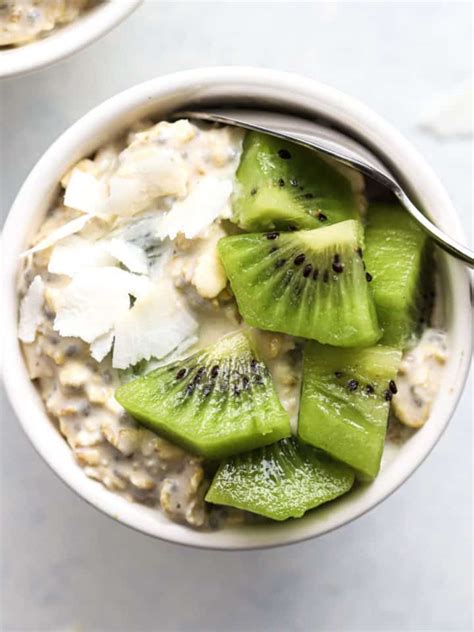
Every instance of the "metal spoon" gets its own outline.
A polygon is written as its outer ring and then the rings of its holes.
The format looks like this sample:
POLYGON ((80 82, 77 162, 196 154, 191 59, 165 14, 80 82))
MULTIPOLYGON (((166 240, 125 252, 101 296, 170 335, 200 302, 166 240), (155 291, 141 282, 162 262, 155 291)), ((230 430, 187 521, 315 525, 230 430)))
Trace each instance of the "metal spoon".
POLYGON ((345 164, 355 168, 385 186, 392 191, 408 212, 441 248, 470 267, 474 269, 474 253, 447 235, 437 227, 415 206, 396 179, 384 165, 365 147, 356 141, 333 129, 291 114, 250 109, 238 109, 219 108, 200 111, 190 111, 177 113, 174 118, 188 118, 221 123, 264 132, 328 154, 345 164))

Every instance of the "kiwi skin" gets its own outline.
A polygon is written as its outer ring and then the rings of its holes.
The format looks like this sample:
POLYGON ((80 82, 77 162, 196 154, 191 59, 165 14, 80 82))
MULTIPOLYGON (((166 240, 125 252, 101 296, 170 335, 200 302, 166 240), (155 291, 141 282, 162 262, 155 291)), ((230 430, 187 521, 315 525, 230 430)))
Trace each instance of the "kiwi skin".
POLYGON ((361 224, 352 219, 326 228, 308 231, 255 233, 226 237, 219 241, 218 250, 242 317, 249 325, 265 330, 281 332, 337 346, 371 346, 381 337, 370 287, 370 276, 365 269, 362 253, 363 236, 361 224))
POLYGON ((357 199, 350 182, 343 174, 315 151, 278 138, 257 132, 247 132, 244 140, 242 158, 236 175, 237 183, 236 192, 233 198, 234 221, 242 228, 248 231, 303 229, 314 229, 349 219, 359 218, 357 199))
POLYGON ((274 442, 291 434, 289 417, 278 399, 270 372, 258 356, 248 333, 239 332, 225 337, 214 344, 184 359, 159 368, 139 378, 121 385, 116 391, 115 397, 130 415, 153 431, 164 436, 193 453, 212 459, 218 459, 274 442))

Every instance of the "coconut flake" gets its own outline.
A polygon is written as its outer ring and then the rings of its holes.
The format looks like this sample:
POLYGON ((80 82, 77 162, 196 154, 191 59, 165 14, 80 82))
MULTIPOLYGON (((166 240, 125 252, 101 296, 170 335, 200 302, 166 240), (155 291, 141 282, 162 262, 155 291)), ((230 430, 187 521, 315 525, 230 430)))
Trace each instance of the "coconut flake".
POLYGON ((116 262, 117 258, 110 253, 103 242, 93 242, 76 235, 72 235, 55 246, 51 254, 48 266, 48 272, 55 274, 66 275, 71 277, 85 269, 94 267, 113 266, 116 262))
POLYGON ((117 172, 117 176, 138 178, 146 187, 150 195, 154 197, 159 197, 171 195, 182 196, 186 194, 187 178, 187 170, 182 157, 178 151, 164 148, 157 144, 147 144, 146 146, 140 145, 137 149, 132 145, 121 154, 121 164, 117 172))
POLYGON ((35 339, 38 326, 43 320, 42 307, 43 309, 45 287, 41 277, 38 274, 33 280, 21 302, 20 309, 20 314, 18 336, 21 341, 27 343, 32 343, 35 339))
POLYGON ((64 204, 68 207, 85 213, 94 215, 103 204, 108 194, 108 188, 106 183, 100 180, 90 173, 78 168, 74 168, 70 174, 64 196, 64 204))
POLYGON ((128 147, 120 156, 121 165, 109 181, 109 195, 100 206, 100 213, 111 214, 121 216, 130 216, 147 209, 155 200, 168 196, 185 196, 187 188, 188 171, 183 160, 178 152, 153 145, 139 148, 128 147))
POLYGON ((149 293, 137 299, 135 305, 116 322, 115 333, 115 341, 113 355, 113 367, 121 369, 125 369, 143 359, 160 358, 167 355, 196 333, 198 324, 187 310, 174 287, 168 280, 163 279, 153 286, 149 293))
POLYGON ((175 202, 171 210, 165 216, 158 232, 162 238, 167 237, 175 239, 179 232, 189 239, 194 238, 218 218, 227 215, 227 208, 232 190, 232 183, 230 179, 219 179, 213 176, 209 176, 199 180, 190 193, 184 200, 175 202))
POLYGON ((149 290, 150 283, 147 279, 120 269, 111 267, 85 269, 78 273, 71 281, 55 298, 55 305, 56 315, 54 327, 62 336, 72 336, 79 337, 85 341, 91 343, 97 338, 107 333, 113 328, 116 321, 126 314, 130 307, 130 295, 138 298, 149 290))
POLYGON ((110 331, 97 338, 91 343, 90 347, 91 355, 95 360, 99 362, 110 352, 114 338, 114 331, 110 329, 110 331))
POLYGON ((104 243, 104 247, 111 256, 121 263, 131 271, 140 274, 148 274, 148 268, 147 257, 144 251, 137 245, 120 238, 114 238, 104 243))
POLYGON ((70 221, 53 231, 44 239, 30 249, 24 252, 19 256, 23 257, 47 249, 59 241, 82 230, 86 224, 90 221, 91 216, 87 215, 83 215, 70 221))

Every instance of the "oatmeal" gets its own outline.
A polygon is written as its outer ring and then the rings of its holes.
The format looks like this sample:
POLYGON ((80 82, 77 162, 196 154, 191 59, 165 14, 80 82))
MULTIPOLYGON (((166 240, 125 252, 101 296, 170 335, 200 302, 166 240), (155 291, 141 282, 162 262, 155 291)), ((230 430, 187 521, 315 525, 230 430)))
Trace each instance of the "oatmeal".
MULTIPOLYGON (((267 206, 277 206, 286 186, 297 201, 282 206, 289 232, 265 231, 247 235, 235 221, 235 200, 246 189, 241 182, 242 152, 246 150, 243 131, 229 127, 194 125, 185 119, 172 123, 137 122, 125 135, 80 161, 61 180, 61 192, 24 257, 20 281, 19 333, 30 378, 35 381, 50 416, 69 445, 85 474, 132 501, 159 508, 171 519, 201 529, 259 519, 254 514, 279 519, 296 516, 349 490, 355 473, 343 463, 330 462, 289 436, 301 434, 303 412, 315 403, 308 399, 308 379, 314 379, 315 389, 322 388, 321 420, 328 409, 327 398, 336 397, 335 414, 345 415, 345 400, 362 398, 350 406, 346 432, 366 430, 368 416, 377 433, 369 440, 370 466, 351 460, 353 454, 335 454, 338 460, 375 477, 379 465, 391 399, 397 392, 394 381, 402 352, 385 347, 356 350, 381 337, 362 259, 357 216, 366 212, 362 177, 321 160, 321 176, 343 190, 342 207, 324 190, 320 201, 301 182, 287 176, 270 180, 270 193, 251 187, 247 195, 261 213, 262 198, 267 206), (336 352, 306 340, 309 318, 276 310, 279 326, 272 326, 272 315, 280 296, 290 296, 291 310, 303 298, 320 291, 318 301, 325 301, 332 286, 346 283, 348 293, 357 285, 359 297, 350 295, 343 308, 363 312, 360 328, 353 311, 344 330, 344 312, 318 319, 326 336, 346 336, 341 345, 356 348, 330 358, 336 352), (296 460, 290 481, 275 486, 275 514, 265 504, 265 490, 229 489, 230 473, 247 486, 248 468, 273 485, 287 470, 281 458, 296 460), (294 249, 295 223, 318 230, 301 231, 301 249, 314 233, 319 241, 325 268, 319 269, 308 255, 294 249), (236 277, 225 245, 237 243, 246 258, 236 277), (271 257, 271 274, 260 272, 253 244, 271 257), (301 504, 283 503, 278 495, 287 486, 301 504), (308 367, 310 347, 316 363, 323 362, 310 377, 308 367), (331 228, 320 228, 328 213, 338 213, 331 228), (265 284, 283 279, 281 289, 268 294, 265 284), (247 282, 248 273, 257 269, 255 280, 247 282), (233 446, 243 445, 241 461, 233 446), (137 385, 144 385, 139 397, 134 399, 137 385), (339 240, 335 254, 325 254, 339 240), (257 314, 256 304, 269 305, 257 314), (253 502, 261 494, 263 507, 253 502)), ((421 426, 429 414, 437 368, 445 361, 443 335, 428 329, 415 349, 406 351, 397 379, 398 390, 392 411, 407 426, 421 426)), ((333 456, 332 447, 319 445, 311 427, 305 440, 333 456)), ((292 154, 279 149, 283 162, 292 154)), ((341 298, 328 300, 329 311, 341 298)), ((258 167, 265 171, 269 165, 263 159, 258 167)))

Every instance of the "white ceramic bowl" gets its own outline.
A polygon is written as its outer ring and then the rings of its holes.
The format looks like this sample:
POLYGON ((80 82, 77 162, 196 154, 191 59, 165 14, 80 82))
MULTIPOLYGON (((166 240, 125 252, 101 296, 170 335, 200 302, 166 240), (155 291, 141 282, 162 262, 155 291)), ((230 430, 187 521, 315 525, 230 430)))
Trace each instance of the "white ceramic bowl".
POLYGON ((303 111, 314 116, 322 116, 352 132, 378 151, 393 167, 432 218, 455 237, 461 237, 458 219, 447 195, 437 178, 411 145, 387 123, 365 106, 336 90, 299 76, 260 69, 232 67, 191 70, 158 78, 129 89, 95 108, 64 133, 42 157, 25 182, 10 212, 4 231, 4 247, 5 253, 3 306, 5 321, 3 332, 6 371, 4 377, 8 393, 21 424, 37 450, 56 473, 74 490, 93 505, 117 520, 147 534, 177 543, 223 549, 254 548, 285 544, 320 535, 358 517, 383 500, 403 483, 431 451, 449 422, 465 382, 470 356, 470 313, 469 280, 466 269, 440 252, 441 273, 450 355, 444 374, 442 384, 428 423, 403 445, 386 451, 380 475, 372 484, 361 488, 331 504, 309 513, 303 519, 260 526, 232 528, 210 533, 202 533, 169 521, 159 511, 129 502, 88 478, 74 460, 71 451, 46 414, 39 396, 29 379, 17 340, 17 297, 15 283, 18 267, 18 256, 40 224, 56 192, 59 179, 76 161, 92 152, 104 142, 138 118, 148 116, 160 119, 172 111, 188 107, 194 103, 249 103, 303 111))
POLYGON ((143 0, 105 0, 105 1, 81 15, 74 21, 59 27, 43 37, 30 43, 14 48, 0 49, 0 79, 30 72, 45 67, 69 56, 87 46, 104 35, 116 26, 141 4, 143 0))

